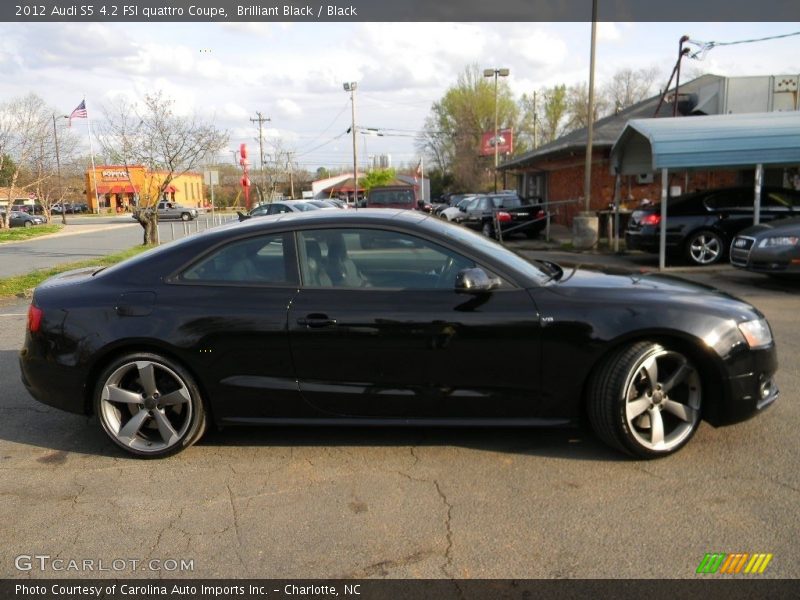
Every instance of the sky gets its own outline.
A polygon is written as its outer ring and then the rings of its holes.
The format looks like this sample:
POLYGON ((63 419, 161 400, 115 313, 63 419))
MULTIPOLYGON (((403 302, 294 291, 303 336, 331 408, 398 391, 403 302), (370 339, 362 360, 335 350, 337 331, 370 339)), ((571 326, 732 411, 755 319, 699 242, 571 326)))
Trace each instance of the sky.
MULTIPOLYGON (((34 91, 56 110, 68 114, 85 97, 93 129, 101 130, 105 112, 122 96, 134 101, 148 91, 161 90, 175 99, 177 112, 198 114, 230 133, 229 150, 221 154, 218 161, 234 161, 231 151, 246 142, 252 157, 257 155, 258 126, 250 121, 258 111, 272 120, 264 125, 266 153, 274 139, 293 154, 299 167, 314 171, 318 167, 338 168, 352 165, 352 139, 345 133, 351 122, 350 97, 341 87, 344 81, 357 81, 356 120, 358 127, 393 130, 394 136, 359 136, 359 165, 370 155, 391 154, 393 166, 416 165, 420 157, 413 141, 431 108, 468 64, 482 68, 510 68, 508 83, 515 96, 546 86, 588 81, 591 23, 239 23, 0 23, 0 103, 34 91)), ((602 86, 619 68, 657 68, 664 86, 677 57, 679 38, 686 33, 692 40, 726 42, 799 32, 800 23, 600 23, 598 27, 596 82, 602 86)), ((716 47, 701 61, 684 61, 684 72, 739 76, 773 74, 800 74, 800 36, 766 42, 716 47)), ((84 123, 75 121, 73 130, 86 132, 84 123)))

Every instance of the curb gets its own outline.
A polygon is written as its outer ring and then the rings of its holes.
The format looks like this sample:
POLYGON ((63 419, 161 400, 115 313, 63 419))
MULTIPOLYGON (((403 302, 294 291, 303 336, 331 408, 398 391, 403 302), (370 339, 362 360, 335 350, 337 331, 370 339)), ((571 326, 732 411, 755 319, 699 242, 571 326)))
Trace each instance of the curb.
POLYGON ((139 224, 134 222, 134 223, 107 224, 95 226, 89 226, 84 229, 82 225, 80 230, 71 230, 67 231, 63 230, 56 232, 26 239, 0 242, 0 248, 9 245, 14 245, 57 237, 64 237, 94 232, 123 227, 128 227, 139 224))

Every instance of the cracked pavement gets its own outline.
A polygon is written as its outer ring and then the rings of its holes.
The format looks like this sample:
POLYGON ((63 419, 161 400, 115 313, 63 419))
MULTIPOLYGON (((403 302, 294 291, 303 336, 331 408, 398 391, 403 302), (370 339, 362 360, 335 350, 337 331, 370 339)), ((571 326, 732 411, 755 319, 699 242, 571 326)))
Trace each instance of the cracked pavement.
POLYGON ((22 342, 26 305, 18 300, 0 305, 0 518, 4 524, 0 577, 233 577, 322 578, 327 577, 412 578, 691 577, 705 552, 769 552, 775 554, 765 577, 799 577, 800 475, 799 396, 800 321, 797 317, 797 286, 787 286, 741 274, 692 275, 747 298, 769 317, 779 345, 781 398, 774 407, 752 421, 716 430, 704 424, 692 442, 674 458, 646 463, 624 459, 582 430, 281 428, 233 429, 210 433, 194 447, 165 461, 142 461, 125 458, 104 437, 95 420, 59 412, 32 401, 19 381, 16 353, 22 342), (124 571, 100 573, 17 571, 13 558, 21 554, 44 554, 65 559, 193 559, 193 572, 124 571))

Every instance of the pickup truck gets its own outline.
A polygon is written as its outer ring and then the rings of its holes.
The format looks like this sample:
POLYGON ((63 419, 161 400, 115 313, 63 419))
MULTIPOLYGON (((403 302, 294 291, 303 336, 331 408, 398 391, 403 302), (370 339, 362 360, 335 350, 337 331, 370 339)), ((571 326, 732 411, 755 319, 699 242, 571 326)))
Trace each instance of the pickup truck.
MULTIPOLYGON (((184 207, 174 202, 166 201, 162 201, 157 204, 156 209, 159 220, 179 219, 185 221, 189 221, 197 218, 198 212, 195 208, 189 207, 184 207)), ((132 214, 133 219, 137 217, 132 214)))
POLYGON ((495 223, 495 211, 497 215, 497 220, 503 233, 508 229, 512 229, 511 233, 520 233, 534 239, 546 226, 545 212, 539 204, 524 204, 517 194, 502 193, 483 196, 478 197, 465 206, 460 205, 461 219, 455 219, 467 227, 478 230, 488 237, 496 238, 495 223))

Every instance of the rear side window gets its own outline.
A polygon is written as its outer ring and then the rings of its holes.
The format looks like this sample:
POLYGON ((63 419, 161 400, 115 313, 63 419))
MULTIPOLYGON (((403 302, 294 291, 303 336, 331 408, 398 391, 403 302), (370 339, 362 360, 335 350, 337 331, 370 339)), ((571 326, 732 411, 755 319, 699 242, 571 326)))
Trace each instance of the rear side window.
POLYGON ((184 271, 180 278, 186 282, 282 285, 294 284, 298 281, 291 256, 291 234, 273 234, 235 241, 217 249, 184 271))
POLYGON ((705 203, 708 208, 716 211, 733 210, 752 211, 754 200, 752 191, 748 194, 747 190, 734 189, 736 190, 725 190, 712 193, 706 198, 705 203))
POLYGON ((369 193, 369 203, 375 205, 413 205, 414 201, 414 193, 410 190, 377 190, 369 193))
POLYGON ((788 190, 781 190, 779 191, 769 191, 762 195, 762 204, 766 207, 774 211, 790 211, 800 209, 800 194, 794 193, 788 190))

